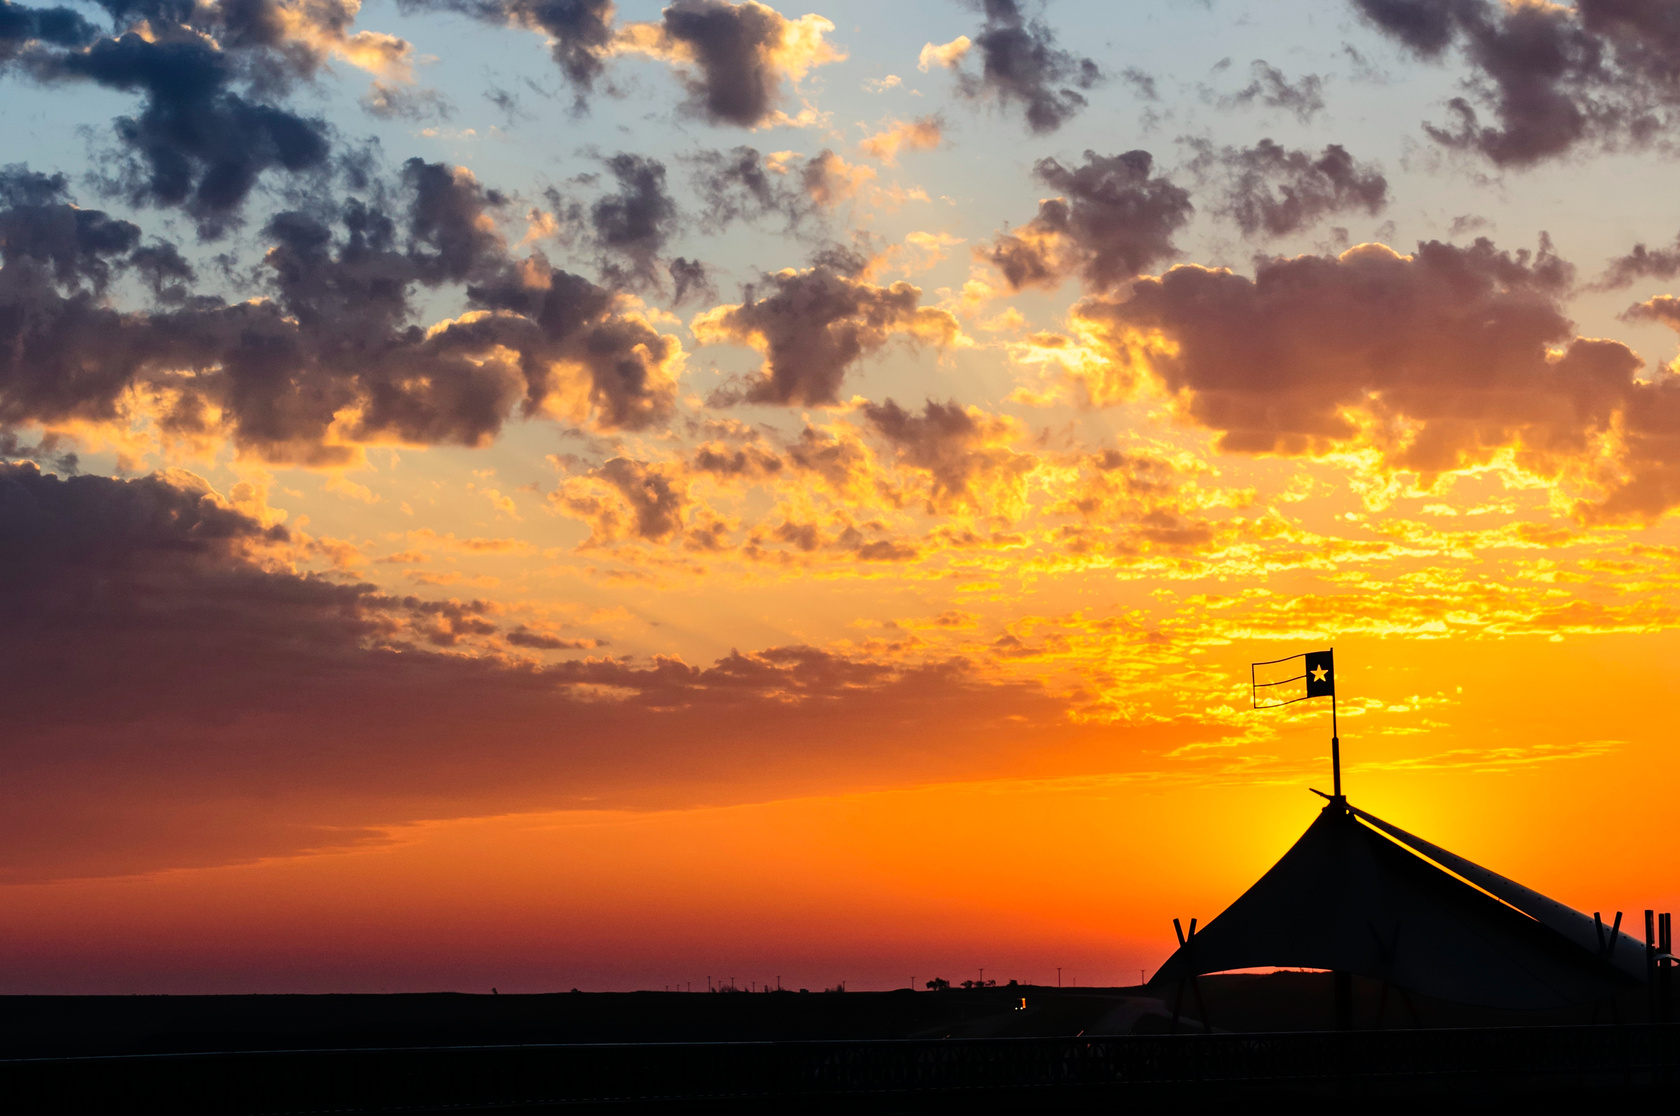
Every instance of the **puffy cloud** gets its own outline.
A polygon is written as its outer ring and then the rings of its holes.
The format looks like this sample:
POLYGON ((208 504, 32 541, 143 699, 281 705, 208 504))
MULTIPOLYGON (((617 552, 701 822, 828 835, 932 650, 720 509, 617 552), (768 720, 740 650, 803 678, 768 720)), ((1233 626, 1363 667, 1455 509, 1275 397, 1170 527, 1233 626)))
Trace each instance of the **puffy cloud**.
POLYGON ((1582 0, 1574 6, 1534 3, 1495 3, 1490 0, 1351 0, 1368 21, 1422 57, 1438 58, 1457 43, 1475 72, 1468 95, 1449 100, 1450 126, 1426 125, 1426 132, 1443 145, 1473 151, 1500 166, 1522 167, 1564 154, 1579 145, 1643 145, 1659 139, 1671 144, 1680 116, 1680 64, 1675 63, 1680 27, 1668 6, 1643 0, 1582 0), (1480 113, 1491 110, 1495 123, 1483 124, 1480 113))
MULTIPOLYGON (((1089 104, 1081 90, 1089 90, 1103 78, 1093 59, 1079 57, 1056 46, 1054 32, 1040 20, 1027 20, 1016 0, 984 0, 985 24, 971 44, 982 60, 979 75, 958 69, 958 90, 972 100, 991 100, 1006 108, 1021 104, 1029 130, 1039 134, 1053 132, 1089 104)), ((953 68, 971 49, 963 37, 941 47, 929 44, 923 48, 918 64, 925 72, 931 63, 953 68)))
POLYGON ((1353 0, 1354 4, 1369 21, 1424 57, 1438 57, 1451 44, 1455 30, 1455 20, 1459 11, 1468 7, 1464 0, 1353 0))
POLYGON ((677 376, 684 354, 676 337, 659 333, 643 315, 620 311, 617 297, 582 278, 534 260, 522 267, 506 271, 500 281, 468 288, 471 300, 478 305, 518 316, 467 317, 457 324, 463 337, 504 345, 521 354, 528 411, 543 410, 602 429, 645 429, 668 418, 673 409, 677 376))
POLYGON ((944 122, 935 114, 910 121, 894 120, 886 128, 863 139, 859 144, 860 150, 889 165, 895 164, 899 150, 932 150, 939 146, 943 138, 944 122))
POLYGON ((865 185, 876 177, 875 171, 869 167, 849 163, 831 151, 825 150, 806 162, 800 173, 800 180, 808 196, 818 207, 831 208, 855 196, 865 185))
POLYGON ((845 59, 844 53, 825 41, 834 24, 818 15, 805 15, 793 21, 755 0, 676 0, 662 11, 661 22, 626 25, 614 39, 613 50, 622 53, 644 53, 678 65, 690 95, 688 108, 709 122, 755 127, 774 121, 783 98, 783 84, 799 82, 812 68, 845 59))
POLYGON ((949 345, 960 337, 960 326, 949 312, 920 305, 921 289, 901 280, 885 288, 850 277, 825 264, 802 271, 785 270, 763 279, 769 293, 760 298, 751 289, 741 304, 719 306, 696 317, 690 326, 700 344, 729 343, 748 345, 766 354, 761 376, 731 398, 735 401, 789 405, 830 405, 840 402, 839 390, 849 367, 862 357, 882 348, 893 336, 905 336, 916 342, 949 345))
MULTIPOLYGON (((675 229, 678 218, 677 205, 665 188, 666 168, 658 159, 620 152, 605 162, 617 182, 618 190, 595 201, 588 212, 595 243, 603 250, 623 256, 631 264, 627 279, 644 284, 652 282, 659 255, 675 229)), ((690 283, 705 278, 686 273, 690 283)))
MULTIPOLYGON (((388 33, 367 30, 350 32, 360 12, 360 0, 294 0, 290 3, 268 2, 221 6, 221 14, 229 32, 227 40, 238 47, 267 46, 281 50, 300 74, 311 74, 327 56, 339 58, 390 83, 405 84, 413 80, 413 45, 388 33)), ((199 17, 195 11, 192 22, 198 25, 199 17)))
POLYGON ((1201 168, 1216 162, 1226 174, 1225 208, 1247 235, 1283 236, 1311 227, 1324 217, 1358 209, 1375 216, 1388 202, 1388 182, 1378 169, 1355 161, 1340 144, 1327 145, 1317 158, 1307 151, 1286 148, 1267 138, 1250 148, 1226 148, 1216 154, 1209 145, 1195 161, 1201 168))
POLYGON ((14 57, 18 52, 35 43, 61 47, 81 47, 97 37, 98 31, 74 10, 62 7, 35 8, 0 0, 0 64, 14 57))
MULTIPOLYGON (((494 213, 506 204, 506 198, 496 190, 483 188, 468 169, 412 158, 403 165, 403 180, 413 193, 408 219, 411 242, 406 255, 419 266, 421 276, 432 281, 459 281, 477 277, 501 265, 506 247, 496 227, 494 213)), ((347 222, 351 236, 349 247, 353 253, 368 236, 354 215, 347 222)))
MULTIPOLYGON (((1362 245, 1335 257, 1309 256, 1262 261, 1253 278, 1190 265, 1135 282, 1122 298, 1087 298, 1074 313, 1107 344, 1117 364, 1149 370, 1189 420, 1220 433, 1219 446, 1228 452, 1300 455, 1357 447, 1375 452, 1385 466, 1425 477, 1486 464, 1501 455, 1537 475, 1554 478, 1567 471, 1596 495, 1576 507, 1587 519, 1651 518, 1680 501, 1680 397, 1672 375, 1649 382, 1634 379, 1644 362, 1619 342, 1577 337, 1560 307, 1574 273, 1543 244, 1539 254, 1499 252, 1484 238, 1466 249, 1431 241, 1405 257, 1381 245, 1362 245)), ((1660 299, 1639 313, 1662 318, 1660 299)))
POLYGON ((488 22, 509 23, 542 32, 550 39, 555 60, 578 93, 578 106, 604 72, 605 62, 615 56, 643 54, 675 66, 689 93, 688 109, 708 121, 752 128, 777 121, 787 84, 796 84, 813 68, 845 59, 845 54, 826 40, 834 25, 817 14, 790 19, 756 0, 676 0, 663 9, 660 21, 616 25, 612 0, 402 0, 405 7, 457 11, 488 22))
POLYGON ((1105 157, 1086 150, 1083 166, 1067 167, 1050 157, 1035 164, 1035 174, 1048 185, 1062 192, 1062 196, 1041 202, 1037 217, 1016 230, 999 236, 985 255, 1002 273, 1013 290, 1031 286, 1054 287, 1075 270, 1091 289, 1105 289, 1178 254, 1171 237, 1188 222, 1193 211, 1188 192, 1163 176, 1151 177, 1152 156, 1141 150, 1105 157))
POLYGON ((142 94, 143 106, 139 116, 119 118, 115 128, 118 141, 132 152, 137 162, 121 170, 121 185, 136 204, 184 207, 207 237, 221 235, 237 218, 238 211, 263 172, 276 168, 294 174, 323 170, 330 148, 326 124, 244 96, 230 88, 237 76, 235 61, 212 41, 184 28, 163 38, 149 39, 135 32, 97 40, 84 50, 38 52, 27 57, 31 74, 43 81, 87 80, 104 87, 142 94))
POLYGON ((685 477, 680 468, 616 457, 580 476, 568 478, 549 498, 558 510, 588 523, 592 531, 584 546, 595 547, 631 540, 659 543, 669 541, 684 531, 684 515, 692 503, 685 477))
POLYGON ((945 44, 926 43, 918 54, 918 69, 925 74, 934 66, 950 69, 955 69, 973 47, 973 42, 965 35, 956 38, 945 44))
POLYGON ((1646 278, 1669 280, 1680 274, 1680 236, 1677 236, 1672 247, 1651 250, 1643 243, 1637 243, 1630 252, 1609 261, 1603 274, 1593 285, 1596 289, 1617 289, 1626 287, 1646 278))
POLYGON ((161 3, 108 4, 116 29, 102 36, 68 10, 30 10, 9 4, 0 9, 0 63, 13 58, 27 75, 44 82, 84 81, 141 96, 141 112, 115 120, 115 141, 131 158, 107 173, 136 204, 186 208, 206 237, 217 237, 238 221, 240 208, 265 172, 322 176, 328 171, 329 129, 323 121, 299 115, 275 103, 297 80, 312 77, 328 58, 337 57, 379 76, 370 103, 392 109, 419 106, 427 97, 399 88, 412 80, 412 48, 406 41, 380 32, 351 30, 359 11, 359 0, 254 0, 248 3, 189 6, 161 3))
MULTIPOLYGON (((622 307, 614 294, 534 258, 520 265, 509 258, 493 217, 503 200, 461 170, 413 160, 404 168, 404 222, 371 203, 348 199, 332 224, 299 212, 282 212, 264 228, 271 246, 263 262, 273 296, 229 304, 180 292, 192 271, 168 245, 139 247, 135 227, 61 201, 0 210, 0 419, 11 422, 115 419, 139 391, 165 436, 203 436, 225 429, 245 451, 273 460, 333 465, 351 459, 356 441, 482 444, 517 410, 548 413, 602 429, 643 428, 671 413, 681 345, 622 307), (118 312, 96 297, 113 266, 130 267, 175 305, 146 312, 118 312), (467 283, 469 313, 425 330, 414 324, 413 298, 418 288, 467 283)), ((10 198, 50 197, 54 181, 12 170, 3 177, 10 198)))
POLYGON ((23 269, 33 265, 50 270, 53 282, 63 285, 89 284, 95 291, 103 291, 111 277, 113 263, 127 264, 140 243, 139 227, 96 210, 86 210, 67 203, 67 182, 63 175, 43 176, 17 164, 0 169, 0 201, 8 206, 0 212, 0 256, 23 269))
POLYGON ((701 261, 678 257, 668 262, 667 271, 672 283, 672 304, 681 305, 691 298, 700 299, 716 298, 716 291, 709 268, 701 261))
POLYGON ((1630 307, 1622 316, 1627 320, 1642 320, 1658 322, 1680 332, 1680 300, 1670 295, 1656 297, 1630 307))

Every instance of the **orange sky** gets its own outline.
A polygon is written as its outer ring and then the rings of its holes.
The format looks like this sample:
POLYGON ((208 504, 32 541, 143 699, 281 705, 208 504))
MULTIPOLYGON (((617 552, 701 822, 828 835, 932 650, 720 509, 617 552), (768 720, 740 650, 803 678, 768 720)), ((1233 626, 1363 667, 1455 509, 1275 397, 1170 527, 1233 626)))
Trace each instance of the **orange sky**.
POLYGON ((343 11, 273 0, 277 41, 252 39, 235 9, 205 4, 189 24, 30 24, 0 47, 13 165, 0 170, 0 622, 8 636, 8 730, 0 740, 0 993, 623 989, 720 979, 876 989, 937 977, 1128 983, 1170 952, 1172 917, 1210 919, 1289 847, 1329 788, 1327 702, 1251 711, 1249 663, 1334 646, 1347 793, 1371 812, 1590 913, 1672 908, 1680 892, 1668 855, 1680 602, 1679 226, 1665 179, 1680 122, 1667 28, 1610 5, 1472 4, 1432 25, 1426 5, 1291 2, 966 8, 845 3, 809 16, 725 0, 592 7, 572 25, 510 0, 474 20, 442 3, 343 11), (231 126, 200 142, 166 132, 162 108, 188 98, 216 121, 260 101, 292 122, 285 159, 231 126), (164 46, 219 75, 185 91, 164 46), (1541 73, 1519 46, 1545 41, 1570 61, 1541 73), (124 43, 144 81, 101 69, 124 43))

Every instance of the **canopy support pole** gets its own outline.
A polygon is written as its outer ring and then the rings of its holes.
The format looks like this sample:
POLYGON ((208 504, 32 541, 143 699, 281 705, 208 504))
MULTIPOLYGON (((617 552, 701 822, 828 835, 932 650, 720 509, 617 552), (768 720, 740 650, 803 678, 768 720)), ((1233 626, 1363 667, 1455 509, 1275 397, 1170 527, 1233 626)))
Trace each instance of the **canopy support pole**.
POLYGON ((1337 722, 1336 701, 1336 695, 1332 691, 1332 722, 1333 726, 1332 747, 1333 781, 1333 791, 1336 798, 1340 799, 1342 795, 1342 787, 1339 752, 1339 734, 1337 722))

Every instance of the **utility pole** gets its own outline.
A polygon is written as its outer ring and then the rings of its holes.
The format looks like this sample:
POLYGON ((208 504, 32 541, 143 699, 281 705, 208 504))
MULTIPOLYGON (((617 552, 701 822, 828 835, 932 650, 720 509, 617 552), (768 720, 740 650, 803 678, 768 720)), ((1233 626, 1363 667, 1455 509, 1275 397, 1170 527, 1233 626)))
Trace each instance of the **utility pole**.
POLYGON ((1056 971, 1058 975, 1057 984, 1058 988, 1062 987, 1062 967, 1058 966, 1056 971))

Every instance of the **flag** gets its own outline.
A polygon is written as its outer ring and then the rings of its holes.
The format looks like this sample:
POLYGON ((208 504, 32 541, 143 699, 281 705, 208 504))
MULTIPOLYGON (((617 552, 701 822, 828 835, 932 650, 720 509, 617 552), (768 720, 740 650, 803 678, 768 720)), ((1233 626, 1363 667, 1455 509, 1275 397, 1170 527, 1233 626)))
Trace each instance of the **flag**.
POLYGON ((1251 665, 1251 701, 1254 708, 1271 708, 1317 697, 1335 695, 1333 651, 1327 649, 1251 665))

